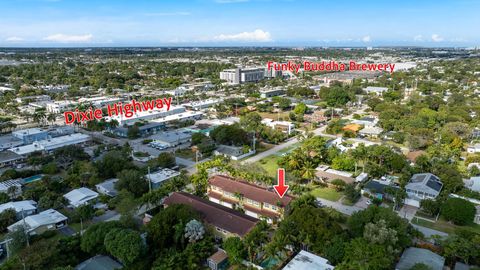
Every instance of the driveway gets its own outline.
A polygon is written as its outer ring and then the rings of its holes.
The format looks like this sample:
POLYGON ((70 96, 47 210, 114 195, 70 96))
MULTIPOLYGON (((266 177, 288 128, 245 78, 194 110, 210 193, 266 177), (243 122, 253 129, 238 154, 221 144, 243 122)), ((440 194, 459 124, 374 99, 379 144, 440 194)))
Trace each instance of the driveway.
POLYGON ((407 205, 405 205, 399 210, 398 215, 401 217, 405 218, 410 222, 414 217, 418 209, 418 208, 411 206, 407 205))
POLYGON ((317 198, 317 201, 321 203, 321 205, 334 208, 336 210, 342 213, 350 216, 351 215, 356 212, 361 211, 364 209, 359 207, 353 206, 349 206, 341 204, 343 203, 337 202, 333 202, 325 199, 319 198, 317 198))
POLYGON ((66 226, 61 228, 57 231, 59 231, 63 234, 67 236, 71 236, 76 234, 75 230, 74 230, 70 227, 68 226, 66 226))
POLYGON ((107 210, 103 215, 95 217, 92 220, 93 223, 105 222, 106 221, 117 220, 120 218, 120 214, 117 212, 113 210, 107 210))
POLYGON ((422 233, 423 233, 424 236, 430 238, 435 235, 437 235, 444 239, 448 237, 448 234, 443 232, 428 228, 414 224, 411 224, 412 226, 422 233))

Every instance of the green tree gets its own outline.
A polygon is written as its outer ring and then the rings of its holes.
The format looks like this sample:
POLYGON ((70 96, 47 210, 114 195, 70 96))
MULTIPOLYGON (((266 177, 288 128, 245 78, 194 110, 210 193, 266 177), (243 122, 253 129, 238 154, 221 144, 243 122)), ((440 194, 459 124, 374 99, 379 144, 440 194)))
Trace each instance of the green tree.
POLYGON ((224 248, 228 255, 229 260, 231 264, 239 264, 245 259, 246 259, 247 255, 245 246, 241 239, 237 237, 228 237, 223 244, 223 248, 224 248))
POLYGON ((474 204, 470 202, 463 199, 457 198, 448 198, 443 204, 441 208, 441 214, 447 219, 458 225, 465 225, 470 223, 473 221, 476 211, 474 204))
POLYGON ((16 220, 16 213, 14 209, 7 209, 0 213, 0 231, 3 232, 7 229, 7 227, 14 223, 16 220))
POLYGON ((246 131, 251 132, 259 132, 262 126, 262 118, 259 113, 254 112, 250 112, 240 117, 240 124, 246 131))
POLYGON ((142 239, 139 233, 135 231, 127 229, 117 229, 112 230, 105 236, 104 243, 106 251, 118 259, 122 262, 127 265, 131 264, 138 259, 145 252, 145 247, 142 239))
POLYGON ((117 174, 118 179, 119 179, 115 186, 119 190, 125 189, 131 193, 137 198, 141 196, 148 191, 148 185, 146 177, 142 173, 137 170, 123 170, 117 174))
POLYGON ((109 221, 95 224, 90 226, 85 232, 82 236, 80 246, 82 251, 86 252, 93 255, 106 252, 104 242, 105 237, 108 233, 114 229, 121 228, 121 224, 117 221, 109 221))

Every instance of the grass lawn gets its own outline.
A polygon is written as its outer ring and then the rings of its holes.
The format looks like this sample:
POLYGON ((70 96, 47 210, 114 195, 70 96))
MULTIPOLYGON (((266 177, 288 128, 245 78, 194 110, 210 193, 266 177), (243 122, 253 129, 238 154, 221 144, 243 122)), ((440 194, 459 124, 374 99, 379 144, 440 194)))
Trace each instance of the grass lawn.
POLYGON ((259 113, 262 117, 263 118, 269 118, 275 120, 277 120, 279 118, 283 118, 283 119, 288 121, 289 119, 289 113, 291 112, 287 111, 289 112, 272 113, 264 112, 259 112, 259 113))
POLYGON ((190 150, 192 149, 180 149, 175 152, 176 156, 186 159, 193 160, 195 159, 195 153, 190 150))
POLYGON ((312 191, 311 190, 311 194, 316 197, 317 197, 331 201, 338 201, 343 195, 343 193, 339 192, 332 188, 318 188, 312 191))
POLYGON ((260 166, 264 168, 267 172, 269 176, 276 177, 276 175, 278 167, 277 160, 279 160, 279 157, 275 155, 271 155, 264 158, 259 161, 260 166))
POLYGON ((425 227, 433 229, 447 233, 454 233, 456 229, 462 229, 479 234, 480 234, 480 226, 479 224, 475 224, 464 226, 458 226, 450 223, 444 220, 440 219, 436 222, 435 223, 431 222, 422 219, 412 218, 412 223, 425 227))

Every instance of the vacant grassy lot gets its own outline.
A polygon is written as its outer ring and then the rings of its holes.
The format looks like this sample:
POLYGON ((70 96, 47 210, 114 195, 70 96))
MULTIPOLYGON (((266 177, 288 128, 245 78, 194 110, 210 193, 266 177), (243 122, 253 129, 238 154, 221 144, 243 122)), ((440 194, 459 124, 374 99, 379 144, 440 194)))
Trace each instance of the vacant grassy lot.
POLYGON ((340 192, 337 192, 335 189, 331 188, 318 188, 312 191, 311 190, 311 194, 316 197, 317 197, 331 201, 337 201, 344 195, 340 192))
POLYGON ((276 177, 277 170, 279 166, 277 164, 277 160, 281 159, 280 158, 280 157, 276 155, 272 155, 270 156, 269 156, 260 160, 259 162, 260 166, 264 168, 267 172, 269 176, 276 177))
POLYGON ((456 229, 461 229, 473 232, 479 234, 480 234, 480 226, 479 224, 475 224, 464 226, 458 226, 450 223, 444 220, 440 219, 436 222, 430 222, 423 219, 418 218, 413 218, 412 223, 425 227, 433 229, 447 233, 454 233, 456 229))

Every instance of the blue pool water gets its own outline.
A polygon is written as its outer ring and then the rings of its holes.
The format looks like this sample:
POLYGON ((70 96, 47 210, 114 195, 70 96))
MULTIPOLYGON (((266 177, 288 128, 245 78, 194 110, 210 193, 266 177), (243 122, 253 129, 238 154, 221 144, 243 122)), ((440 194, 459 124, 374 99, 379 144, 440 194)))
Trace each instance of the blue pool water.
POLYGON ((264 260, 260 265, 262 267, 266 269, 269 269, 279 264, 280 261, 276 258, 272 257, 269 258, 264 260))
POLYGON ((41 180, 43 177, 43 175, 41 174, 37 175, 36 175, 25 178, 23 180, 24 183, 29 183, 41 180))

